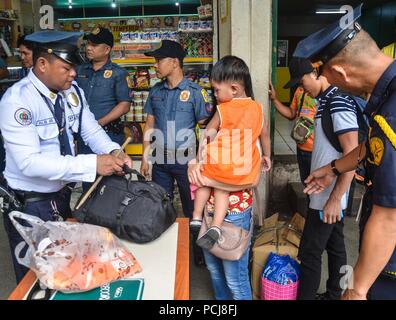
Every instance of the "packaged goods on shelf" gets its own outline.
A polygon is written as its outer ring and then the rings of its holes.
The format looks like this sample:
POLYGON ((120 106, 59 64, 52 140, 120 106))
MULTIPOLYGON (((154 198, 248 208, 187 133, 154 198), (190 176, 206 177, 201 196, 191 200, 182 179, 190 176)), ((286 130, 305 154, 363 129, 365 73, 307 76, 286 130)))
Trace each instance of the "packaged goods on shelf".
POLYGON ((191 21, 181 20, 179 21, 178 30, 181 32, 208 32, 213 30, 213 25, 212 21, 207 20, 201 21, 199 20, 195 21, 191 21))
POLYGON ((178 41, 178 31, 135 31, 133 32, 120 32, 120 43, 157 43, 163 40, 169 40, 178 41))

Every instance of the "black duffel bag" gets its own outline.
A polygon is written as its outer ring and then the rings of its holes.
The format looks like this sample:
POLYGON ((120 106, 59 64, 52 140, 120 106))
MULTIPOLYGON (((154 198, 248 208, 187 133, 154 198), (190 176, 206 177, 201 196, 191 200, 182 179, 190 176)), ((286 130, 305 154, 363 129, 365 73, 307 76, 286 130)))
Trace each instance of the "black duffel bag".
POLYGON ((74 213, 74 217, 80 222, 97 225, 109 228, 112 232, 120 238, 128 240, 137 243, 146 243, 155 240, 175 222, 177 214, 172 204, 170 197, 163 188, 154 182, 145 180, 144 176, 135 170, 128 169, 131 178, 115 176, 104 177, 85 203, 74 213), (138 175, 138 181, 132 181, 132 173, 138 175))

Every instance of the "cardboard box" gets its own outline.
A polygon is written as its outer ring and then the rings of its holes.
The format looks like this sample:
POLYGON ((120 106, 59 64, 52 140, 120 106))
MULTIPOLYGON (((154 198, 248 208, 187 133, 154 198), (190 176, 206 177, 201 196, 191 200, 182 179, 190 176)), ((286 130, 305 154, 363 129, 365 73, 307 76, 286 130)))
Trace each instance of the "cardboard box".
POLYGON ((257 236, 252 249, 252 261, 251 280, 253 295, 253 299, 257 300, 261 299, 261 275, 270 253, 273 252, 282 255, 288 255, 297 260, 298 246, 293 243, 299 243, 300 239, 300 233, 293 230, 300 230, 304 223, 305 222, 303 217, 295 214, 289 224, 278 220, 278 214, 274 214, 269 218, 265 219, 262 227, 258 236, 257 236))

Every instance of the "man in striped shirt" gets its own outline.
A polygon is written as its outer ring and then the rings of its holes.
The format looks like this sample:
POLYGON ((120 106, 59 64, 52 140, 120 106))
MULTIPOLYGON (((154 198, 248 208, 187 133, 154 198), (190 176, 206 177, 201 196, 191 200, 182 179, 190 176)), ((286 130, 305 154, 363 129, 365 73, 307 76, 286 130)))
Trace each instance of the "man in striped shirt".
MULTIPOLYGON (((310 195, 310 203, 299 251, 299 258, 301 262, 301 274, 298 298, 305 300, 323 299, 334 300, 340 299, 342 292, 340 285, 341 275, 340 270, 342 266, 347 265, 347 259, 344 241, 342 212, 347 208, 347 195, 353 176, 353 171, 339 176, 337 180, 325 191, 319 194, 310 195), (328 261, 329 277, 326 285, 327 290, 324 294, 316 295, 320 284, 322 255, 325 249, 328 254, 328 261)), ((311 166, 312 171, 349 152, 358 146, 358 136, 357 107, 353 99, 345 94, 335 95, 339 88, 330 85, 325 77, 319 75, 319 70, 315 68, 312 72, 306 74, 301 78, 300 83, 308 95, 317 99, 317 112, 315 116, 315 136, 311 166), (332 119, 334 131, 338 138, 343 152, 339 152, 334 148, 325 135, 322 124, 322 115, 324 108, 330 108, 330 114, 332 119)))

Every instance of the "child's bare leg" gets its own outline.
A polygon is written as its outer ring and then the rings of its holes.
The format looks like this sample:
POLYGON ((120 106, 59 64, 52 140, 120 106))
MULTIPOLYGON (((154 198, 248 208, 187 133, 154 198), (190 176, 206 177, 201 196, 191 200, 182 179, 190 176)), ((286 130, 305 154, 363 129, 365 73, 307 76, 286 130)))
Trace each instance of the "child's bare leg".
POLYGON ((229 192, 218 189, 214 189, 215 209, 214 217, 212 221, 212 226, 216 226, 220 229, 223 222, 227 212, 229 204, 229 192))
POLYGON ((196 243, 201 247, 207 250, 211 249, 219 239, 221 235, 221 227, 228 208, 229 202, 229 193, 225 191, 219 189, 215 189, 214 193, 215 197, 215 212, 211 227, 198 239, 196 243))
POLYGON ((196 192, 194 203, 193 220, 202 220, 202 214, 206 204, 210 197, 211 192, 211 188, 207 187, 200 187, 196 192))

